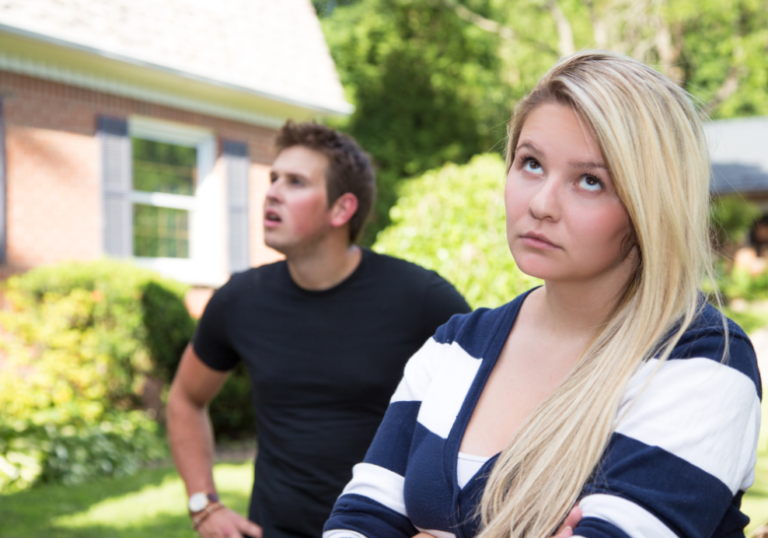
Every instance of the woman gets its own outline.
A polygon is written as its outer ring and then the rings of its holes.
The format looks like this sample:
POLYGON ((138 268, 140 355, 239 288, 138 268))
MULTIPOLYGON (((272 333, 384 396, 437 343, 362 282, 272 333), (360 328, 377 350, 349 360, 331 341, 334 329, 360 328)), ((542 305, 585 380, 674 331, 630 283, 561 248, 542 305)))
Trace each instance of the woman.
POLYGON ((687 94, 657 72, 629 58, 606 52, 582 52, 560 61, 518 106, 510 123, 505 200, 509 248, 521 270, 546 282, 504 306, 453 318, 412 358, 364 463, 359 464, 325 528, 325 537, 411 537, 422 531, 437 537, 544 538, 551 536, 577 502, 584 514, 572 534, 586 538, 740 537, 748 520, 739 510, 741 494, 752 483, 760 416, 761 390, 754 352, 745 333, 704 301, 697 287, 702 277, 712 278, 707 230, 709 163, 704 132, 687 94))

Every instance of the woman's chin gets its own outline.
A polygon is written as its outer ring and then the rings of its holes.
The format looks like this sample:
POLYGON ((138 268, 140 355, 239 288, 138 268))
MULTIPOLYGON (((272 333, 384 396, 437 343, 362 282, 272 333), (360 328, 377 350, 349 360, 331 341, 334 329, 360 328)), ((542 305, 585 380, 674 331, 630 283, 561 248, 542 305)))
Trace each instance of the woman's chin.
POLYGON ((545 281, 552 280, 559 280, 564 276, 562 273, 562 264, 554 264, 551 260, 531 259, 527 256, 523 256, 514 259, 519 270, 528 276, 545 281))

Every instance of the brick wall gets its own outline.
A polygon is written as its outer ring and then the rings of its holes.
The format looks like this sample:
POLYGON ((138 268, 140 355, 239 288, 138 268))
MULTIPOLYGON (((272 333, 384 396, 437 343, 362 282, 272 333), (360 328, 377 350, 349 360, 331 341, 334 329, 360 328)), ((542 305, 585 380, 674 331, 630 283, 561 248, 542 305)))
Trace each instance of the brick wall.
POLYGON ((242 141, 248 144, 251 167, 251 263, 256 265, 277 259, 279 255, 264 245, 261 227, 261 205, 268 182, 268 166, 271 162, 274 130, 139 101, 26 76, 0 71, 0 87, 6 131, 8 194, 8 262, 5 271, 49 263, 64 259, 87 259, 102 256, 101 220, 101 200, 98 146, 95 136, 97 115, 124 117, 139 115, 212 129, 218 138, 242 141))

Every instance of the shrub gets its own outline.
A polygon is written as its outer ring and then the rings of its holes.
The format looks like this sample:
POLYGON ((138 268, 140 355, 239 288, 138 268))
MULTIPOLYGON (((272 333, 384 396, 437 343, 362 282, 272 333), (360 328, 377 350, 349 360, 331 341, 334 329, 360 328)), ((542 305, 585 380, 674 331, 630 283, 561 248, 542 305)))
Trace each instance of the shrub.
POLYGON ((129 264, 110 260, 85 263, 68 263, 33 270, 7 280, 3 290, 8 307, 0 313, 0 353, 5 363, 0 387, 0 487, 22 487, 36 481, 80 481, 96 475, 129 473, 139 460, 155 457, 163 446, 156 424, 136 409, 148 376, 168 381, 195 327, 183 303, 186 286, 129 264))
POLYGON ((710 219, 712 230, 713 241, 720 249, 727 245, 736 245, 742 242, 746 234, 754 223, 763 213, 756 204, 745 200, 740 195, 731 195, 715 198, 710 205, 710 219))
POLYGON ((47 307, 72 294, 83 298, 83 292, 90 292, 93 302, 87 322, 97 332, 101 352, 109 352, 122 367, 144 373, 152 369, 156 377, 170 379, 181 355, 194 330, 195 325, 184 304, 184 297, 187 286, 131 264, 108 260, 92 262, 71 262, 36 269, 8 280, 5 286, 5 295, 17 312, 24 311, 38 318, 47 307))
POLYGON ((168 457, 167 448, 162 439, 157 423, 140 411, 125 412, 108 412, 96 422, 82 418, 73 419, 71 413, 67 413, 67 421, 63 424, 58 417, 50 417, 40 423, 22 420, 0 423, 0 492, 18 491, 37 483, 54 483, 77 484, 103 476, 117 477, 132 474, 146 461, 168 457))
POLYGON ((232 440, 253 439, 256 433, 255 416, 252 400, 250 379, 244 364, 240 363, 233 371, 217 396, 211 403, 209 409, 211 421, 217 440, 225 439, 232 440))
POLYGON ((391 211, 392 225, 380 233, 374 246, 375 251, 401 257, 438 272, 454 284, 472 306, 494 307, 507 302, 523 291, 535 285, 538 281, 523 274, 517 267, 509 251, 505 228, 504 184, 505 168, 503 160, 496 154, 475 156, 467 165, 460 166, 448 164, 403 184, 399 192, 400 198, 391 211))

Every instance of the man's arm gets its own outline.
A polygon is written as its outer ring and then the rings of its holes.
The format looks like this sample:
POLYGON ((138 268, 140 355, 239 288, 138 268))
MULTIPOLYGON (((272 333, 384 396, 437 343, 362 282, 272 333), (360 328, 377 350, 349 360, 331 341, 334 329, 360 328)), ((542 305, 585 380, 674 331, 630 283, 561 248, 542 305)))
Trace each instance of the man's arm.
MULTIPOLYGON (((169 442, 176 467, 185 484, 188 496, 198 492, 212 493, 216 491, 212 473, 213 461, 213 435, 207 409, 209 404, 224 384, 230 373, 212 369, 205 365, 196 354, 192 345, 188 345, 184 353, 170 390, 167 408, 169 442)), ((245 533, 257 538, 261 537, 261 528, 239 515, 225 508, 211 513, 198 528, 200 535, 205 538, 231 537, 239 538, 245 533)))

